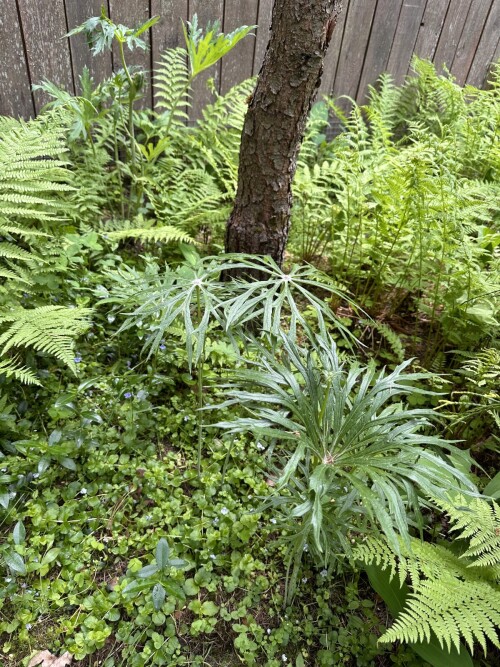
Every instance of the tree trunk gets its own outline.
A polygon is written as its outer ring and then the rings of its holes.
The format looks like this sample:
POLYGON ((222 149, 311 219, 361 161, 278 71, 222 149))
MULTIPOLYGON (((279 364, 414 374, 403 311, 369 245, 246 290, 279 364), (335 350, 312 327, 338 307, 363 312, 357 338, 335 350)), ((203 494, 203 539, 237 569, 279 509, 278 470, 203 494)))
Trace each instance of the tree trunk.
POLYGON ((226 227, 226 251, 270 256, 281 266, 288 237, 292 199, 291 184, 296 168, 297 157, 310 109, 321 80, 324 58, 341 6, 341 0, 275 0, 272 19, 271 35, 254 94, 251 98, 243 129, 241 143, 238 188, 234 208, 226 227))

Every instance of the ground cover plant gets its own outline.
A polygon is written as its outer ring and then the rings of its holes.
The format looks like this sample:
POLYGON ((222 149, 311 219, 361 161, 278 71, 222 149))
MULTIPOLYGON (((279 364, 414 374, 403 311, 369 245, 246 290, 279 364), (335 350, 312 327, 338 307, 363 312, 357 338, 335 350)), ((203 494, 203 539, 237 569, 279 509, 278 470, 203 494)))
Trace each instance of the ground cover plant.
POLYGON ((498 338, 500 119, 500 84, 494 71, 489 89, 461 88, 426 62, 414 60, 415 74, 398 88, 384 75, 365 106, 345 114, 333 99, 321 102, 312 110, 295 177, 291 236, 284 268, 268 258, 224 253, 224 228, 237 187, 239 139, 252 81, 242 82, 224 96, 215 93, 195 125, 186 125, 192 81, 252 31, 249 26, 223 36, 218 25, 185 25, 186 48, 163 52, 155 74, 158 103, 155 111, 139 109, 145 74, 127 65, 128 49, 145 47, 140 37, 152 22, 135 29, 113 24, 103 12, 73 31, 85 33, 95 54, 118 43, 122 68, 100 83, 82 71, 82 94, 76 98, 47 81, 40 85, 53 99, 35 121, 0 118, 0 643, 3 664, 12 667, 60 662, 91 666, 210 665, 493 665, 500 661, 499 510, 498 438, 500 364, 498 338), (342 122, 340 135, 328 139, 328 118, 335 113, 342 122))

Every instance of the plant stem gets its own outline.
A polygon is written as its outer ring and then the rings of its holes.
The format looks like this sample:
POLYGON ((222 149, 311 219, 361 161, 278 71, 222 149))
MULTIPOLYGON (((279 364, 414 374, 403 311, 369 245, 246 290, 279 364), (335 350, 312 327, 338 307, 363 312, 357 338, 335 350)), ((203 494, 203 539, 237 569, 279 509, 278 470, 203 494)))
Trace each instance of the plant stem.
POLYGON ((126 64, 123 45, 123 42, 119 42, 120 59, 127 79, 129 84, 128 99, 128 127, 131 143, 131 162, 132 172, 135 176, 136 168, 136 154, 135 139, 133 119, 134 86, 129 70, 126 64))
MULTIPOLYGON (((204 377, 203 373, 204 363, 204 346, 197 365, 197 387, 198 409, 198 417, 197 422, 198 438, 197 461, 197 467, 198 477, 201 477, 202 438, 203 430, 202 412, 203 404, 203 385, 204 377)), ((200 288, 198 285, 196 289, 197 315, 198 319, 198 325, 201 321, 201 307, 200 288)))

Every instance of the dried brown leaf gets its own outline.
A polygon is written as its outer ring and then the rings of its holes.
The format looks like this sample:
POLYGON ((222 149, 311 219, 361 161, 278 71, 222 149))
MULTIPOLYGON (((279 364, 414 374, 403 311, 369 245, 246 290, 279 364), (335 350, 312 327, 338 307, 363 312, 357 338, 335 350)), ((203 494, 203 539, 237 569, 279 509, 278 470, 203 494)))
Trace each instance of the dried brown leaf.
POLYGON ((28 667, 66 667, 71 664, 73 657, 69 652, 65 652, 62 656, 58 657, 54 655, 47 650, 43 650, 34 656, 29 662, 28 667))

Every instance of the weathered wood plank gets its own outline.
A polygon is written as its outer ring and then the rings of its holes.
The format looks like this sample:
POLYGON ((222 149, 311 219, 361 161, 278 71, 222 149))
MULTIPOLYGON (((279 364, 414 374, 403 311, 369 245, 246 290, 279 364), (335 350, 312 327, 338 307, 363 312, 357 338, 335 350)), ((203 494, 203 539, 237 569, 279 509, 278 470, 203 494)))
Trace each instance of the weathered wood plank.
POLYGON ((466 79, 467 83, 478 87, 482 87, 487 79, 490 69, 492 63, 497 61, 500 57, 499 45, 500 27, 500 0, 493 0, 492 6, 481 36, 475 56, 466 79))
POLYGON ((16 3, 12 2, 3 2, 0 8, 0 49, 2 65, 0 69, 0 115, 9 115, 21 117, 27 119, 34 115, 35 111, 33 98, 31 92, 30 77, 25 55, 21 30, 16 3))
POLYGON ((325 57, 323 74, 318 94, 319 101, 325 95, 332 96, 333 90, 342 43, 349 4, 348 0, 343 2, 343 8, 333 32, 332 38, 325 57))
POLYGON ((432 59, 435 52, 451 0, 428 0, 420 26, 414 50, 415 54, 421 58, 432 59))
POLYGON ((160 21, 152 28, 152 40, 151 51, 153 64, 159 61, 160 55, 166 48, 173 48, 185 45, 182 27, 182 23, 188 21, 188 0, 151 0, 151 12, 153 16, 156 15, 160 16, 160 21))
MULTIPOLYGON (((449 69, 452 63, 464 28, 471 3, 471 0, 453 0, 450 4, 446 18, 443 25, 441 33, 433 59, 433 60, 439 72, 444 65, 449 69)), ((465 30, 465 37, 467 40, 467 27, 465 30)))
MULTIPOLYGON (((213 97, 207 86, 208 79, 213 77, 216 90, 220 90, 220 62, 198 76, 193 85, 192 107, 190 114, 191 120, 199 118, 202 110, 206 105, 212 101, 213 97)), ((218 19, 222 23, 224 12, 224 0, 190 0, 189 7, 190 19, 197 13, 199 25, 205 30, 207 23, 218 19)))
MULTIPOLYGON (((352 0, 348 6, 343 37, 333 89, 334 97, 345 95, 356 99, 356 97, 365 54, 369 39, 372 22, 376 5, 376 0, 352 0)), ((337 101, 341 107, 348 111, 350 104, 346 99, 337 101)))
POLYGON ((405 0, 402 5, 394 38, 388 62, 387 69, 391 74, 396 84, 402 84, 408 71, 412 56, 413 55, 426 4, 426 0, 405 0))
MULTIPOLYGON (((134 0, 134 2, 125 2, 122 0, 109 0, 110 17, 115 23, 124 25, 133 28, 137 27, 148 19, 150 15, 149 4, 149 0, 134 0)), ((152 106, 152 94, 150 82, 151 60, 151 55, 150 50, 135 49, 131 52, 125 45, 125 55, 127 66, 139 66, 145 69, 148 73, 146 77, 147 84, 144 93, 143 97, 138 106, 145 108, 152 106)), ((115 44, 113 52, 113 58, 115 70, 121 69, 121 61, 118 47, 115 44)), ((150 30, 140 36, 150 47, 150 30)))
POLYGON ((403 0, 378 0, 378 4, 376 10, 373 22, 370 38, 366 52, 364 65, 359 85, 358 98, 361 102, 365 102, 367 98, 368 86, 374 84, 380 75, 386 70, 394 39, 403 0))
POLYGON ((472 0, 472 1, 462 34, 458 43, 454 58, 451 67, 451 73, 455 76, 456 80, 459 85, 464 85, 475 55, 485 24, 487 18, 491 8, 491 5, 483 0, 472 0))
POLYGON ((258 27, 256 32, 254 57, 253 66, 253 74, 257 75, 260 71, 269 39, 269 34, 271 23, 273 4, 273 0, 260 0, 257 22, 258 27))
MULTIPOLYGON (((223 95, 236 84, 252 76, 255 45, 255 28, 252 34, 244 38, 221 62, 221 76, 220 91, 223 95)), ((224 11, 224 32, 228 33, 243 25, 251 26, 257 24, 258 16, 258 0, 248 0, 240 4, 226 0, 224 11)))
MULTIPOLYGON (((111 76, 112 70, 112 60, 111 53, 107 52, 96 56, 92 56, 84 35, 80 34, 71 37, 70 40, 73 74, 77 94, 81 92, 79 77, 85 65, 89 68, 90 72, 96 83, 98 83, 111 76)), ((66 12, 68 27, 70 30, 79 25, 91 17, 100 15, 101 11, 102 0, 65 0, 66 12)))
MULTIPOLYGON (((66 20, 63 0, 18 0, 19 13, 22 25, 29 68, 32 83, 39 83, 43 80, 49 80, 71 92, 74 93, 74 86, 68 39, 63 37, 68 31, 66 20)), ((37 90, 34 94, 36 112, 40 112, 41 107, 51 98, 37 90)))
MULTIPOLYGON (((159 22, 152 28, 152 42, 151 46, 152 66, 153 72, 160 59, 160 55, 164 50, 181 46, 185 47, 185 42, 182 27, 182 23, 188 21, 188 0, 151 0, 151 12, 153 16, 157 15, 161 17, 159 22)), ((154 93, 154 77, 153 79, 153 95, 154 93)))

